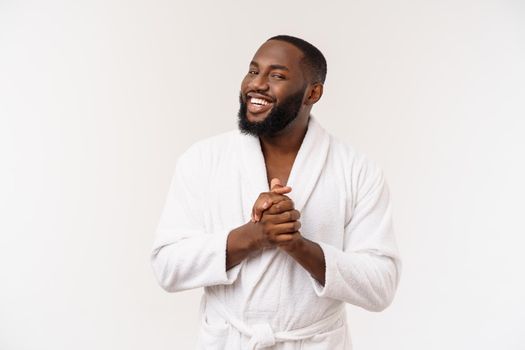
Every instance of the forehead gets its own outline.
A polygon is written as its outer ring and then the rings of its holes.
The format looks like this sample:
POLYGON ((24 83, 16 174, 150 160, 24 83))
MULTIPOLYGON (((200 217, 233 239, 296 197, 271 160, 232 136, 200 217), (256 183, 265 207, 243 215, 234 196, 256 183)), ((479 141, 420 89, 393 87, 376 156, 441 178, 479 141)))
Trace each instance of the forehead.
POLYGON ((270 40, 266 42, 258 49, 253 58, 253 62, 254 62, 261 66, 266 65, 282 65, 287 67, 291 70, 300 70, 301 59, 303 58, 303 53, 298 48, 291 44, 286 42, 275 40, 270 40))

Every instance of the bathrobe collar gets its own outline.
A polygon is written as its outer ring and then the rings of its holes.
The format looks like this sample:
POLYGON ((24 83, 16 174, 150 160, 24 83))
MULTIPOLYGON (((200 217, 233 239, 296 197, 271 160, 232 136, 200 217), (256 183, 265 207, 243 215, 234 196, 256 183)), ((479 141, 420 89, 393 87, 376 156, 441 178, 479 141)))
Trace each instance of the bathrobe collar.
MULTIPOLYGON (((293 191, 287 195, 294 201, 296 210, 301 211, 306 204, 312 192, 324 166, 329 149, 329 135, 320 125, 314 117, 310 116, 307 131, 292 167, 287 184, 293 191)), ((252 207, 260 193, 269 191, 265 162, 258 136, 241 135, 241 162, 242 162, 240 178, 242 183, 244 222, 250 221, 252 207)))

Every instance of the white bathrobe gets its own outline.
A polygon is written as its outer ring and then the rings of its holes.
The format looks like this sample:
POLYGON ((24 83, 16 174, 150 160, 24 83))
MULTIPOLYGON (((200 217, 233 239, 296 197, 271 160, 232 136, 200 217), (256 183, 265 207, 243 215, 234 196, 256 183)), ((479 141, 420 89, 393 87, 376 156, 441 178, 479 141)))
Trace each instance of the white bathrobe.
POLYGON ((159 225, 152 255, 152 265, 160 285, 169 292, 205 287, 201 309, 202 321, 199 339, 199 349, 332 349, 351 349, 344 304, 348 303, 373 311, 381 311, 391 303, 399 280, 400 264, 392 227, 389 194, 383 175, 376 165, 327 133, 314 118, 310 117, 308 129, 291 171, 287 184, 293 188, 290 196, 301 213, 301 235, 321 245, 326 262, 325 285, 321 285, 291 257, 278 248, 266 249, 250 256, 238 265, 227 271, 225 267, 227 236, 231 230, 248 222, 255 201, 260 193, 269 191, 264 159, 258 138, 241 134, 236 130, 201 141, 190 147, 179 159, 159 225))

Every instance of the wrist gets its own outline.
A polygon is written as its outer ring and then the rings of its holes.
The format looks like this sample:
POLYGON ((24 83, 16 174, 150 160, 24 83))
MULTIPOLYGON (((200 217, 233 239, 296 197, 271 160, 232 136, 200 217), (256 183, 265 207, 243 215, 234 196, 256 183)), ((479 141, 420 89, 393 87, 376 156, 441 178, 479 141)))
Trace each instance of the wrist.
POLYGON ((242 248, 249 253, 256 251, 260 249, 258 241, 255 234, 254 227, 256 224, 252 222, 248 222, 238 228, 238 233, 242 248))
POLYGON ((292 256, 297 255, 301 255, 305 251, 307 242, 302 236, 299 236, 299 238, 293 240, 288 243, 281 245, 281 248, 286 251, 286 252, 292 256))

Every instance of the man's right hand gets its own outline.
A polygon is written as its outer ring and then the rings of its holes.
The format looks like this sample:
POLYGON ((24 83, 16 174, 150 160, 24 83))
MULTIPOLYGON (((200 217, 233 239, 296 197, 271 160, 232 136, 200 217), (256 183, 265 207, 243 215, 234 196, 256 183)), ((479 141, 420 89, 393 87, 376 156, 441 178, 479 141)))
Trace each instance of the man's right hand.
POLYGON ((252 222, 261 224, 255 225, 256 229, 252 230, 255 247, 259 249, 274 246, 278 244, 289 240, 291 234, 297 233, 301 225, 299 221, 300 216, 300 212, 295 210, 293 201, 284 194, 291 192, 291 187, 282 185, 281 181, 277 178, 273 178, 270 184, 271 192, 264 192, 260 194, 253 207, 252 212, 252 222))
POLYGON ((291 191, 291 187, 286 187, 281 185, 279 180, 274 179, 271 183, 272 191, 261 193, 255 203, 252 212, 252 220, 245 224, 231 231, 228 237, 227 243, 226 266, 227 270, 236 265, 246 258, 252 252, 268 247, 275 247, 280 243, 290 240, 293 235, 297 235, 301 225, 299 221, 300 216, 300 212, 294 209, 294 204, 292 200, 283 194, 291 191), (254 215, 258 215, 257 220, 254 220, 254 215))
POLYGON ((286 196, 276 196, 279 195, 283 195, 291 192, 292 191, 291 187, 287 186, 283 186, 278 178, 272 178, 270 186, 272 192, 264 192, 260 194, 252 209, 251 221, 255 222, 259 221, 262 215, 262 213, 273 205, 284 199, 290 199, 286 196))
POLYGON ((300 212, 294 209, 294 204, 292 200, 287 197, 282 195, 272 194, 273 199, 277 199, 275 196, 285 197, 276 202, 272 201, 271 207, 265 211, 260 220, 255 223, 251 222, 247 224, 251 227, 250 235, 254 249, 259 249, 276 246, 280 243, 290 240, 290 236, 297 232, 301 228, 300 217, 300 212))

